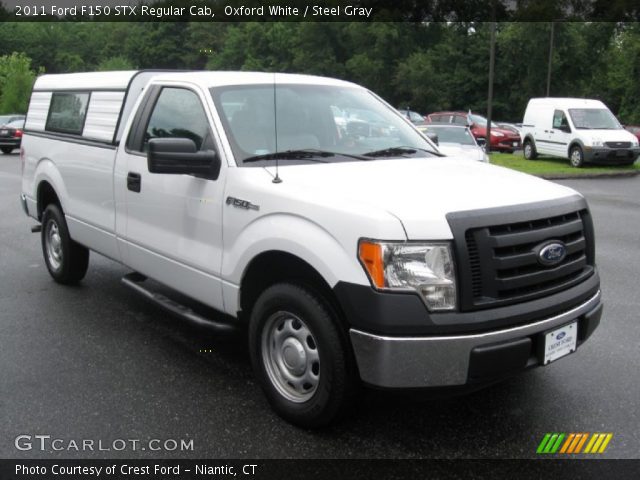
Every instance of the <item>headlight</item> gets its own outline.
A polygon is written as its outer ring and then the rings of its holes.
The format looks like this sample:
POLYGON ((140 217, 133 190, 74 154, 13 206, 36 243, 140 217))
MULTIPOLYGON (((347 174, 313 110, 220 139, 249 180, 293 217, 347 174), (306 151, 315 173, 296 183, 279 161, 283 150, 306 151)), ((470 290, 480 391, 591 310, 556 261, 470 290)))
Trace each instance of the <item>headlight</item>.
POLYGON ((420 294, 430 311, 454 310, 456 306, 456 288, 454 267, 450 244, 441 242, 427 243, 397 243, 362 240, 359 245, 359 258, 373 285, 378 289, 396 291, 416 291, 420 294))
POLYGON ((601 139, 597 139, 595 138, 593 139, 592 140, 592 146, 596 147, 600 147, 603 146, 603 142, 601 139))
POLYGON ((501 137, 505 136, 504 134, 500 132, 496 132, 492 131, 490 136, 501 137))
POLYGON ((633 147, 638 147, 639 145, 639 143, 637 139, 636 140, 632 140, 631 144, 632 144, 633 147))

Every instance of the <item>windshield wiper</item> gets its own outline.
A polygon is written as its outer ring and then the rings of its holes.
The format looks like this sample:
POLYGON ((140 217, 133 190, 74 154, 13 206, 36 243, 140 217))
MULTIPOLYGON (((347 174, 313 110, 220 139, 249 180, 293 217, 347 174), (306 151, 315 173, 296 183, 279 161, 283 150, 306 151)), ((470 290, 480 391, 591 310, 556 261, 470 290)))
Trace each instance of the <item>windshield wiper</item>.
POLYGON ((301 149, 297 150, 289 150, 265 154, 257 155, 244 159, 242 163, 248 163, 260 161, 275 160, 303 160, 322 163, 328 163, 328 162, 319 158, 324 158, 338 156, 343 156, 360 160, 369 160, 369 159, 361 156, 343 153, 339 153, 314 149, 301 149))
POLYGON ((362 154, 369 157, 384 157, 397 156, 407 154, 415 154, 418 150, 429 153, 436 156, 444 156, 437 152, 427 149, 416 147, 397 146, 384 149, 369 152, 362 154))

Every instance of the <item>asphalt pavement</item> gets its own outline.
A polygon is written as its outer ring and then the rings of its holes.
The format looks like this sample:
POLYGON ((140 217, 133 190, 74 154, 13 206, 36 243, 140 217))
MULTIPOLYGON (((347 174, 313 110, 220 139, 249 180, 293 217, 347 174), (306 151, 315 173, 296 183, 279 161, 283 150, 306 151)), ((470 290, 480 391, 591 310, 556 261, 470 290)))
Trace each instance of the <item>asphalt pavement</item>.
POLYGON ((597 255, 605 304, 601 327, 576 353, 546 367, 529 371, 504 383, 464 396, 416 401, 366 392, 354 414, 339 425, 317 432, 301 430, 284 422, 271 411, 252 375, 243 335, 219 337, 181 323, 138 297, 119 282, 127 268, 93 253, 87 278, 77 287, 64 287, 52 282, 43 263, 39 235, 29 232, 34 222, 23 214, 18 201, 20 189, 20 163, 17 155, 0 155, 0 458, 532 458, 545 432, 613 432, 613 437, 602 458, 638 458, 640 453, 639 412, 640 330, 638 284, 640 280, 640 177, 561 181, 586 195, 593 213, 597 237, 597 255), (191 450, 117 450, 116 439, 138 439, 145 446, 148 439, 193 441, 191 450), (62 450, 40 449, 34 435, 49 435, 62 450), (88 439, 94 441, 94 451, 68 446, 88 439), (18 443, 24 450, 16 449, 16 438, 27 434, 18 443))

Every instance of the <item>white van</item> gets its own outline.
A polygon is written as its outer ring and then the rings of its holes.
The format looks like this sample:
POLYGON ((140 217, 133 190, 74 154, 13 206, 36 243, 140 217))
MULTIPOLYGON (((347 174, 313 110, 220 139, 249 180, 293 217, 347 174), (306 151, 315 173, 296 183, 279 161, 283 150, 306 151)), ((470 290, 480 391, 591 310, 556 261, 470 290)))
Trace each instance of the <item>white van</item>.
POLYGON ((540 154, 555 156, 569 159, 572 166, 581 167, 584 163, 633 164, 640 153, 638 139, 622 127, 616 118, 601 101, 576 98, 548 98, 533 98, 528 102, 523 121, 523 150, 526 159, 533 160, 540 154))
POLYGON ((369 90, 349 82, 313 76, 247 72, 116 72, 48 75, 37 78, 31 98, 21 150, 23 208, 38 224, 45 264, 54 280, 64 285, 81 281, 88 270, 90 250, 111 258, 130 268, 122 283, 183 319, 221 330, 245 325, 254 371, 273 408, 290 422, 310 427, 328 423, 347 411, 360 384, 389 389, 443 387, 468 388, 489 384, 529 368, 546 365, 579 349, 599 325, 602 307, 591 214, 584 198, 569 188, 497 166, 454 157, 446 157, 405 118, 369 90), (211 319, 184 304, 195 302, 228 314, 211 319), (182 294, 168 299, 145 280, 152 279, 182 294), (359 119, 347 118, 341 129, 334 112, 359 111, 359 119))

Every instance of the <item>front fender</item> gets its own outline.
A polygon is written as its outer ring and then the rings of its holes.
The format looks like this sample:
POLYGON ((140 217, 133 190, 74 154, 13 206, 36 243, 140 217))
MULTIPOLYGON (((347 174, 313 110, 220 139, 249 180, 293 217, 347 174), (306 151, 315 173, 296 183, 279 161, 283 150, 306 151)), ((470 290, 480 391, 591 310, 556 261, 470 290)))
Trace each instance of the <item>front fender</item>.
POLYGON ((238 290, 245 271, 252 260, 262 253, 270 251, 283 251, 295 256, 306 262, 318 272, 331 288, 339 281, 348 281, 356 284, 369 285, 368 279, 357 259, 357 241, 350 245, 344 245, 328 231, 310 220, 290 213, 274 213, 258 218, 244 228, 235 238, 225 245, 222 267, 222 276, 225 286, 224 298, 225 310, 229 313, 235 313, 238 309, 238 290))

